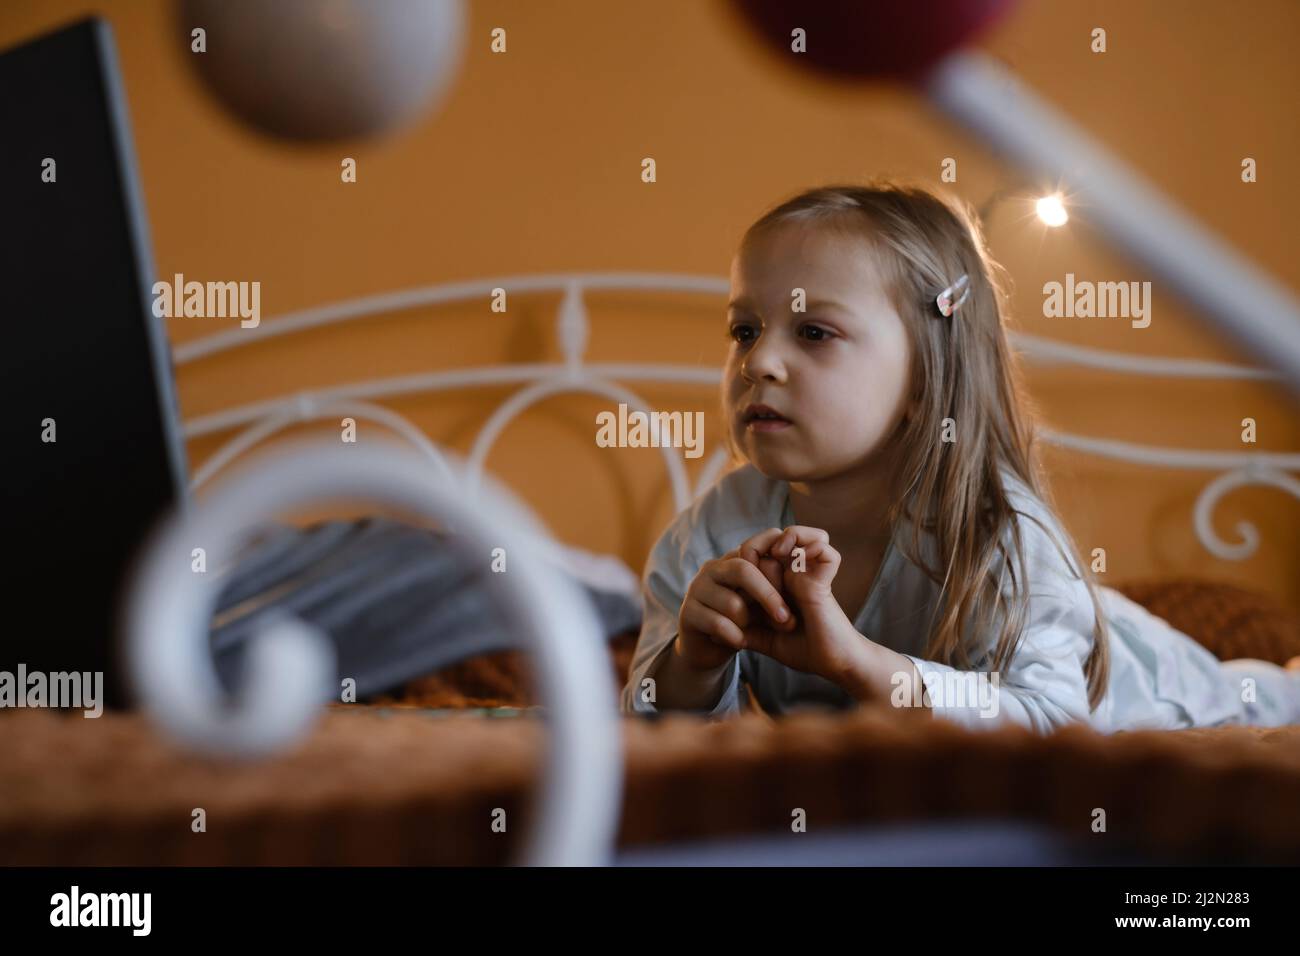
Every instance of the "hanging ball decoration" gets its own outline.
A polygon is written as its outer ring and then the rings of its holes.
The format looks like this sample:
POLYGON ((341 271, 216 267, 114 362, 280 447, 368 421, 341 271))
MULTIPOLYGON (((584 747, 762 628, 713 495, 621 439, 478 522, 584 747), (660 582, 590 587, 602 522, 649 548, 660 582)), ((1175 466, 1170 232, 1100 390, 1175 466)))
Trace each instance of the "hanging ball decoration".
POLYGON ((841 80, 891 79, 912 80, 921 78, 929 69, 1002 17, 1014 4, 1014 0, 821 0, 809 3, 792 3, 787 0, 732 0, 742 17, 766 44, 789 61, 841 80), (795 29, 802 28, 806 51, 796 53, 792 48, 795 29))
POLYGON ((395 129, 431 112, 449 89, 460 64, 465 25, 464 0, 181 0, 177 13, 185 35, 184 53, 193 63, 206 86, 234 114, 263 133, 290 140, 323 141, 367 137, 395 129))

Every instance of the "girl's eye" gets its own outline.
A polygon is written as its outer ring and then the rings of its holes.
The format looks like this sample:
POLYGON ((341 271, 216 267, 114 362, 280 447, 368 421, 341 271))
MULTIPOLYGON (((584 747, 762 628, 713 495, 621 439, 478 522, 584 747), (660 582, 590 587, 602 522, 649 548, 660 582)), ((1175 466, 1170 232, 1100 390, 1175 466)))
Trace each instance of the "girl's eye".
POLYGON ((753 330, 752 326, 742 324, 732 325, 729 331, 729 335, 732 339, 741 344, 748 344, 754 340, 752 336, 753 330))
MULTIPOLYGON (((743 345, 752 344, 757 335, 753 326, 745 324, 737 324, 730 327, 728 331, 728 336, 738 343, 743 345)), ((811 324, 806 324, 800 328, 800 333, 804 335, 809 342, 820 343, 828 341, 834 337, 827 329, 811 324)))

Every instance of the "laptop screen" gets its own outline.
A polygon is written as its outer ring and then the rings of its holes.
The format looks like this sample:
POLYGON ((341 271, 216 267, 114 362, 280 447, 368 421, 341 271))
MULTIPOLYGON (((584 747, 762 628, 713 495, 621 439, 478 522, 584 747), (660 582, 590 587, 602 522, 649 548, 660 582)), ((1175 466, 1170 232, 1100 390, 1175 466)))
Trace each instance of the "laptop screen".
POLYGON ((102 671, 109 707, 125 702, 116 646, 124 578, 146 534, 167 507, 184 499, 187 472, 165 327, 151 312, 152 258, 111 32, 104 21, 92 18, 0 54, 0 248, 0 310, 6 331, 0 354, 7 423, 3 475, 9 574, 8 620, 0 628, 0 671, 102 671))

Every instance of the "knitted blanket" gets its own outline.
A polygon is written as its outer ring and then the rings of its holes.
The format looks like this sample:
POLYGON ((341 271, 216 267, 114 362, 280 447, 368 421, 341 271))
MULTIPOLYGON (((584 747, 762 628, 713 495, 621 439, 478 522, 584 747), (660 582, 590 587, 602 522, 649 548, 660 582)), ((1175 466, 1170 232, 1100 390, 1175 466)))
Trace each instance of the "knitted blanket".
MULTIPOLYGON (((547 736, 524 657, 514 650, 474 657, 407 686, 384 706, 331 705, 303 745, 264 761, 237 763, 180 752, 139 714, 107 713, 98 719, 41 710, 0 711, 0 862, 12 864, 491 864, 508 862, 522 845, 547 736), (429 711, 428 707, 509 707, 510 718, 490 719, 464 711, 429 711), (505 833, 492 827, 498 808, 506 813, 505 833)), ((777 720, 755 713, 718 721, 674 713, 655 720, 622 718, 625 764, 619 846, 631 847, 730 835, 789 832, 793 811, 802 809, 809 828, 963 817, 1018 819, 1043 823, 1084 849, 1142 853, 1173 861, 1300 862, 1300 727, 1144 731, 1102 735, 1079 725, 1042 737, 1017 726, 972 732, 919 711, 881 706, 839 713, 800 713, 777 720)), ((1120 588, 1223 657, 1250 656, 1282 662, 1300 651, 1300 632, 1293 615, 1249 591, 1201 582, 1162 582, 1120 588)), ((631 632, 611 641, 611 687, 621 686, 636 638, 631 632)))

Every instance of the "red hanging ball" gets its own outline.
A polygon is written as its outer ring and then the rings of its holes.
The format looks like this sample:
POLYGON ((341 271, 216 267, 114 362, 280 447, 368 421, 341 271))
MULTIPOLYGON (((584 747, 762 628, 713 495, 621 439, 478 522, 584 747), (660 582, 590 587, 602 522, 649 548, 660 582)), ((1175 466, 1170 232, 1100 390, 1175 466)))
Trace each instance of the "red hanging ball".
POLYGON ((744 19, 782 59, 840 79, 890 78, 908 80, 920 79, 929 69, 1003 16, 1014 4, 1014 0, 813 0, 804 4, 787 0, 732 0, 744 19), (805 30, 806 52, 795 52, 792 47, 796 27, 805 30))

